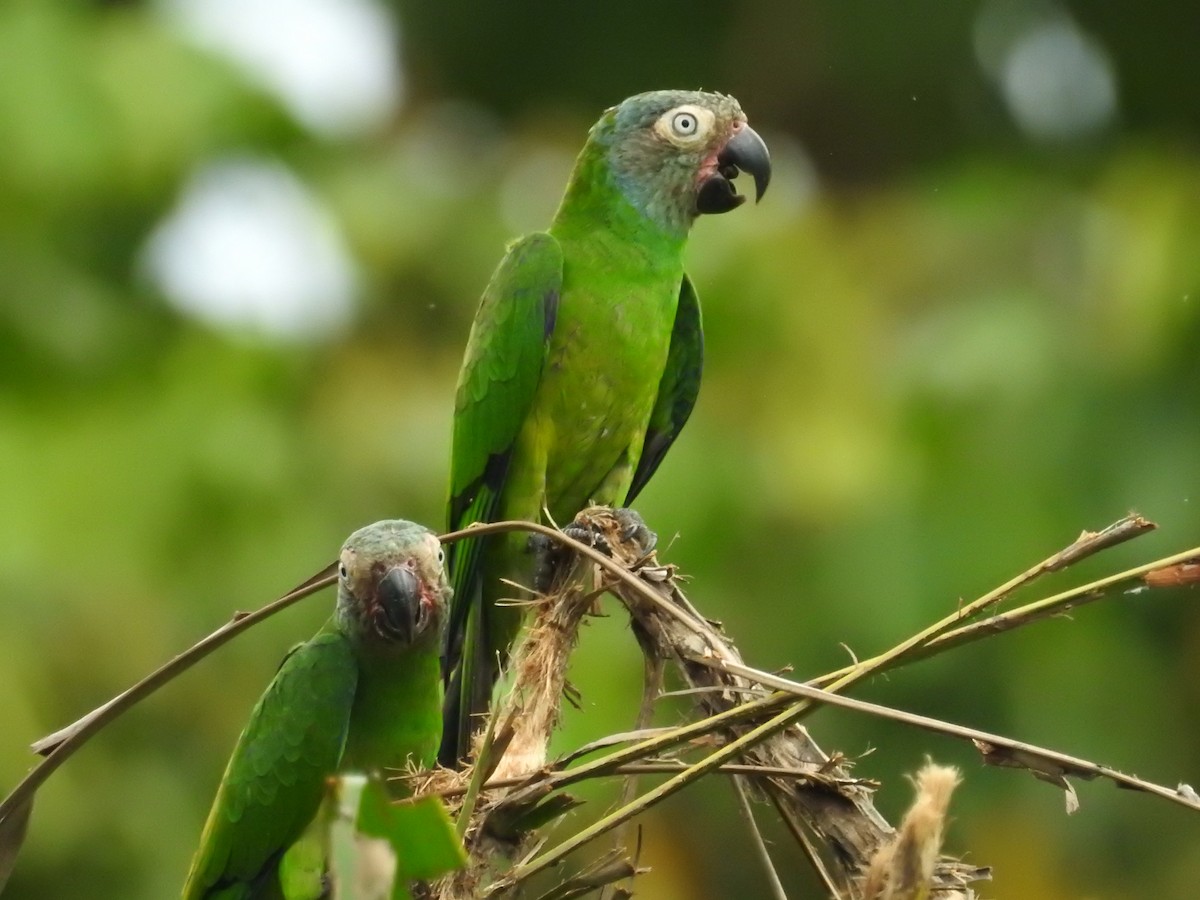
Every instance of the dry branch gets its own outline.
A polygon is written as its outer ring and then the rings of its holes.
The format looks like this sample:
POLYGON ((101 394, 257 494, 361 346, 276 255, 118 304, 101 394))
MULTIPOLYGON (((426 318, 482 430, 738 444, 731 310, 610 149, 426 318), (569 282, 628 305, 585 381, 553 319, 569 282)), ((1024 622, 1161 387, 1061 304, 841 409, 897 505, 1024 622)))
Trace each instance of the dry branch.
MULTIPOLYGON (((802 726, 786 724, 776 733, 742 753, 744 762, 762 766, 806 769, 810 774, 808 780, 759 778, 753 780, 787 820, 812 836, 827 877, 840 896, 857 896, 856 885, 870 860, 891 838, 893 830, 873 806, 870 788, 850 776, 845 760, 825 754, 802 726)), ((690 621, 685 624, 679 617, 662 615, 659 603, 648 603, 642 593, 630 591, 623 582, 608 585, 663 655, 674 659, 685 682, 692 688, 725 689, 697 692, 696 704, 709 716, 743 704, 744 691, 754 683, 708 664, 714 660, 739 665, 743 661, 731 641, 695 611, 678 587, 673 567, 664 567, 649 559, 636 570, 643 582, 677 608, 688 610, 690 621)), ((935 898, 972 898, 968 883, 987 877, 987 869, 940 859, 932 876, 935 898)), ((725 740, 734 741, 748 734, 748 725, 740 724, 723 728, 725 740)), ((592 514, 611 532, 602 510, 592 514)), ((613 543, 619 536, 606 534, 613 543)))
MULTIPOLYGON (((471 868, 438 884, 430 895, 440 900, 509 896, 528 879, 668 795, 707 773, 734 769, 773 804, 837 897, 859 897, 862 877, 870 861, 893 841, 894 831, 873 807, 870 784, 851 776, 844 760, 824 754, 804 729, 787 721, 787 695, 757 696, 754 680, 713 667, 715 659, 739 666, 742 660, 728 638, 696 611, 678 587, 673 567, 659 565, 624 520, 605 508, 582 513, 575 523, 598 536, 598 543, 624 571, 617 576, 599 568, 593 575, 627 607, 644 653, 673 662, 690 691, 701 719, 679 728, 642 730, 625 736, 618 749, 567 770, 546 767, 546 748, 557 718, 569 655, 574 648, 578 627, 594 598, 577 572, 561 580, 553 594, 537 604, 534 625, 513 655, 513 686, 494 715, 507 749, 491 784, 485 785, 467 833, 471 868), (630 772, 630 765, 652 766, 655 762, 676 772, 669 780, 549 850, 522 823, 552 818, 573 804, 558 791, 577 779, 630 772), (708 753, 696 764, 673 758, 663 764, 661 754, 681 745, 694 746, 699 738, 708 753)), ((968 883, 988 877, 987 869, 939 858, 932 873, 933 898, 974 898, 968 883)), ((461 795, 471 774, 438 772, 419 791, 461 795)), ((628 878, 634 862, 617 852, 605 858, 629 864, 608 866, 628 878)), ((592 753, 612 746, 602 742, 589 748, 592 753)))
MULTIPOLYGON (((534 624, 513 657, 512 689, 492 717, 503 753, 465 832, 473 866, 428 894, 436 899, 515 896, 537 874, 707 774, 733 774, 767 798, 836 898, 974 898, 971 882, 988 878, 990 871, 940 856, 941 825, 954 779, 942 778, 917 798, 913 822, 925 829, 894 831, 872 806, 873 783, 852 777, 844 757, 824 753, 798 722, 820 703, 833 703, 973 741, 989 761, 1059 775, 1055 783, 1068 787, 1063 776, 1102 777, 1192 806, 1195 794, 1185 787, 1172 791, 1072 757, 958 726, 842 697, 747 667, 720 628, 697 612, 680 589, 674 567, 660 565, 621 511, 598 508, 583 512, 568 530, 572 537, 526 523, 527 530, 553 537, 578 554, 579 562, 535 605, 534 624), (567 685, 566 669, 580 623, 603 590, 617 597, 627 610, 653 680, 664 660, 673 664, 685 686, 672 694, 692 698, 698 718, 674 728, 648 728, 643 713, 635 731, 601 739, 548 765, 546 750, 567 685), (537 837, 539 826, 575 805, 561 790, 584 779, 659 771, 671 777, 638 797, 623 796, 617 809, 552 847, 537 837), (589 535, 589 547, 572 538, 589 535)), ((971 624, 963 624, 1043 575, 1153 529, 1153 524, 1133 514, 1100 531, 1083 533, 1072 544, 886 652, 816 681, 843 690, 866 676, 1108 595, 1132 582, 1154 586, 1153 575, 1193 564, 1197 551, 1173 556, 971 624)), ((619 848, 601 854, 603 863, 546 896, 576 896, 634 875, 637 864, 619 848)), ((439 772, 420 790, 462 796, 472 774, 439 772)), ((764 844, 754 844, 773 879, 773 866, 764 844)), ((496 523, 488 531, 517 527, 517 523, 496 523)))

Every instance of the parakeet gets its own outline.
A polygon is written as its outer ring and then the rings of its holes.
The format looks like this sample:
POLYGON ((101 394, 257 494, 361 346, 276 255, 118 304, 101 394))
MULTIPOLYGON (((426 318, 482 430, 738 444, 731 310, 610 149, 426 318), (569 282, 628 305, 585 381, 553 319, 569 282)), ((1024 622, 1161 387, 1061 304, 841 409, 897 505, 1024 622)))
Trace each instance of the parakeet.
POLYGON ((362 528, 349 537, 340 552, 336 611, 314 638, 291 649, 258 702, 232 753, 209 815, 183 891, 184 899, 217 898, 228 900, 282 897, 280 859, 316 816, 324 795, 326 779, 337 772, 427 766, 434 762, 440 738, 442 693, 439 653, 449 591, 443 569, 443 552, 437 537, 421 525, 391 519, 362 528))
MULTIPOLYGON (((633 96, 607 111, 591 129, 550 227, 512 242, 484 291, 470 334, 457 387, 453 432, 448 521, 452 531, 476 521, 544 518, 565 524, 588 503, 629 504, 650 479, 690 414, 699 389, 703 352, 700 307, 682 260, 689 231, 698 215, 728 212, 743 203, 732 182, 742 169, 754 176, 757 200, 766 191, 771 171, 768 149, 731 96, 693 91, 657 91, 633 96)), ((467 754, 474 714, 486 711, 499 666, 519 628, 521 610, 494 602, 517 594, 502 578, 529 586, 532 564, 526 534, 464 540, 450 546, 451 581, 455 591, 448 627, 444 666, 450 685, 440 761, 453 766, 467 754)))

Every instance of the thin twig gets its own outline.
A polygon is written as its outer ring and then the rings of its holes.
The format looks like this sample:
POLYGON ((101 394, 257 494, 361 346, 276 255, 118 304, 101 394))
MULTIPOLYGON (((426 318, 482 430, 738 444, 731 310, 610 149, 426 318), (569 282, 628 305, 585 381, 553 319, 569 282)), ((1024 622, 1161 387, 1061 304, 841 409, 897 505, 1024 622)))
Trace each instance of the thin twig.
POLYGON ((1169 788, 1072 756, 980 730, 877 704, 828 692, 813 686, 792 681, 739 664, 706 660, 695 660, 734 675, 756 681, 774 689, 813 701, 873 715, 949 736, 971 741, 984 753, 994 753, 998 750, 1006 751, 1008 764, 1018 764, 1039 774, 1080 777, 1088 780, 1099 777, 1110 780, 1122 787, 1154 794, 1200 813, 1200 800, 1188 792, 1169 788), (986 749, 979 744, 989 745, 986 749))
POLYGON ((789 726, 797 715, 797 706, 788 708, 726 745, 640 797, 634 802, 613 812, 530 861, 515 867, 486 893, 485 897, 493 896, 499 889, 506 889, 557 862, 578 848, 642 812, 718 768, 750 747, 789 726))
MULTIPOLYGON (((1140 580, 1146 583, 1147 577, 1160 570, 1166 570, 1200 556, 1200 546, 1159 560, 1101 578, 1089 583, 946 632, 907 652, 873 668, 874 672, 891 671, 908 664, 1001 632, 1010 630, 1106 598, 1110 589, 1126 582, 1140 580)), ((810 680, 810 684, 823 687, 855 673, 859 668, 883 660, 881 656, 850 665, 810 680)))
POLYGON ((811 834, 803 827, 794 808, 786 803, 779 792, 771 791, 768 796, 782 820, 833 900, 842 900, 843 894, 841 888, 817 847, 811 834))
MULTIPOLYGON (((790 696, 785 692, 777 692, 758 701, 749 702, 703 719, 674 728, 665 729, 651 737, 576 768, 564 771, 555 782, 555 787, 564 787, 600 775, 611 774, 623 765, 633 763, 694 738, 705 736, 720 728, 743 721, 756 719, 788 702, 790 696)), ((540 785, 532 785, 527 790, 540 789, 540 785)))
MULTIPOLYGON (((336 582, 336 563, 331 563, 280 598, 251 613, 235 615, 233 619, 124 691, 63 728, 34 742, 30 747, 45 758, 28 773, 0 803, 0 821, 27 801, 55 770, 95 734, 111 722, 235 636, 298 601, 336 582)), ((530 522, 508 521, 475 526, 445 535, 441 540, 447 543, 470 537, 515 530, 524 530, 547 535, 587 557, 636 589, 640 587, 636 579, 614 562, 593 549, 555 530, 530 522)), ((645 591, 647 598, 652 598, 652 592, 645 591)))
MULTIPOLYGON (((455 827, 458 838, 461 842, 468 831, 479 795, 483 787, 483 783, 494 769, 504 748, 495 746, 497 727, 497 717, 489 716, 479 747, 471 777, 464 790, 464 798, 455 827)), ((505 730, 511 732, 511 722, 506 722, 505 730)))
MULTIPOLYGON (((244 630, 266 619, 295 602, 335 582, 336 563, 331 563, 275 601, 251 613, 235 615, 232 620, 126 690, 63 728, 32 743, 31 750, 48 757, 56 748, 90 724, 99 721, 102 726, 148 696, 199 660, 244 630)), ((440 539, 445 544, 468 538, 516 530, 522 530, 547 536, 583 555, 673 615, 682 615, 659 599, 624 568, 603 554, 563 533, 536 523, 512 520, 473 526, 443 535, 440 539)), ((88 728, 86 733, 91 734, 98 729, 88 728)))
POLYGON ((763 836, 753 813, 748 794, 747 786, 742 776, 735 776, 732 781, 741 814, 750 831, 756 854, 762 866, 773 896, 778 900, 788 900, 786 892, 780 879, 763 836))
POLYGON ((332 564, 275 601, 250 614, 239 615, 117 696, 70 725, 37 742, 34 747, 47 755, 0 803, 0 820, 31 798, 34 792, 55 770, 93 735, 111 721, 244 630, 333 583, 336 579, 332 564))
POLYGON ((1079 538, 1062 551, 1044 562, 1042 566, 1047 572, 1058 571, 1094 554, 1156 529, 1157 525, 1138 514, 1131 513, 1097 532, 1083 531, 1079 538))
POLYGON ((634 590, 666 614, 686 622, 686 614, 653 592, 631 571, 596 549, 569 536, 561 531, 536 523, 518 520, 508 520, 499 522, 472 525, 464 529, 448 533, 439 539, 445 543, 511 531, 526 531, 546 536, 590 560, 616 579, 634 590))
MULTIPOLYGON (((882 654, 844 669, 845 673, 825 685, 825 689, 832 692, 841 690, 879 671, 894 667, 897 661, 915 653, 960 622, 967 620, 1006 598, 1014 592, 1047 572, 1056 571, 1083 558, 1154 529, 1155 525, 1134 513, 1097 532, 1085 532, 1067 547, 924 629, 882 654)), ((1166 561, 1161 561, 1147 568, 1154 568, 1166 561)))
MULTIPOLYGON (((598 778, 628 775, 674 774, 687 770, 688 764, 681 760, 659 760, 655 761, 622 764, 607 771, 589 773, 585 778, 571 778, 572 783, 598 778)), ((795 767, 771 766, 741 763, 731 763, 720 766, 715 774, 802 780, 811 780, 813 771, 795 767)), ((412 803, 429 796, 436 796, 448 799, 464 795, 469 788, 464 785, 425 790, 403 799, 398 803, 412 803)), ((531 780, 529 776, 490 779, 481 786, 480 793, 529 784, 531 780)), ((538 785, 549 785, 553 790, 563 786, 566 776, 574 774, 567 770, 557 771, 548 771, 539 776, 538 785)), ((852 779, 851 784, 875 784, 864 779, 852 779)), ((401 775, 397 779, 404 780, 408 777, 401 775)))
POLYGON ((238 634, 304 598, 335 582, 336 563, 331 563, 278 599, 251 613, 235 613, 231 620, 123 692, 69 725, 32 743, 31 748, 34 752, 44 756, 49 754, 86 724, 107 711, 116 710, 114 716, 134 705, 238 634))
POLYGON ((586 896, 599 888, 606 889, 619 881, 633 878, 647 870, 638 868, 634 862, 625 857, 618 850, 614 850, 588 865, 584 870, 539 896, 536 900, 572 900, 586 896))
MULTIPOLYGON (((643 692, 635 724, 635 730, 643 730, 649 727, 652 721, 657 700, 661 694, 664 680, 664 662, 660 656, 653 652, 653 648, 643 642, 643 636, 635 630, 643 651, 643 692)), ((627 804, 636 797, 638 784, 638 774, 629 772, 625 778, 617 802, 618 807, 627 804)), ((614 844, 618 848, 628 843, 632 823, 627 823, 614 835, 614 844)), ((598 900, 611 900, 615 893, 615 883, 610 883, 601 890, 598 900)))

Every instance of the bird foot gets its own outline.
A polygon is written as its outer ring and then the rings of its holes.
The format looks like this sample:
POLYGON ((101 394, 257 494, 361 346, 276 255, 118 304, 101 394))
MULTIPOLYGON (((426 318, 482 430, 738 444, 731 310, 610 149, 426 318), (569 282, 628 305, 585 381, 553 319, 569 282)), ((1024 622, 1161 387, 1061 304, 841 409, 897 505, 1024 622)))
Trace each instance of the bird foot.
POLYGON ((621 541, 625 544, 632 544, 639 556, 647 556, 655 550, 658 538, 657 534, 648 527, 640 514, 632 508, 614 508, 613 516, 621 527, 621 541))
POLYGON ((657 534, 649 529, 641 515, 632 508, 593 507, 581 512, 570 525, 563 528, 563 533, 611 557, 619 556, 631 559, 637 559, 647 556, 656 548, 657 534))
MULTIPOLYGON (((648 527, 640 514, 632 508, 593 507, 579 513, 573 521, 561 529, 563 534, 610 557, 618 557, 630 564, 651 554, 657 545, 657 534, 648 527), (614 543, 619 549, 614 553, 614 543)), ((534 589, 543 594, 550 592, 556 578, 572 556, 571 550, 555 540, 544 535, 535 534, 530 536, 528 543, 529 552, 534 556, 533 579, 534 589)))

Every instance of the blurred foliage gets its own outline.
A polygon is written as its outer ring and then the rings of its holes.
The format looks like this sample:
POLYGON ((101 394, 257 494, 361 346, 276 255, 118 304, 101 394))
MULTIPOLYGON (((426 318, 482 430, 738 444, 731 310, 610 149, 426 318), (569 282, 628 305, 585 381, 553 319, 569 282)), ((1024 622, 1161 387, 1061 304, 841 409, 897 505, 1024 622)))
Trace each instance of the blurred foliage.
MULTIPOLYGON (((1132 507, 1162 524, 1162 531, 1046 582, 1047 589, 1200 543, 1200 423, 1193 408, 1200 385, 1200 81, 1182 77, 1194 55, 1194 3, 1069 5, 1111 60, 1119 96, 1116 123, 1089 136, 1042 145, 1025 140, 974 56, 979 3, 488 4, 397 2, 410 101, 382 130, 334 141, 309 134, 234 65, 180 38, 152 5, 12 0, 0 6, 0 584, 5 599, 0 627, 0 785, 10 786, 30 764, 26 743, 92 707, 239 610, 265 602, 326 562, 353 527, 390 515, 441 522, 453 382, 476 299, 506 240, 549 219, 573 154, 600 107, 638 89, 702 85, 736 93, 777 156, 777 179, 762 206, 698 224, 689 257, 706 312, 708 363, 700 405, 641 506, 703 609, 723 619, 751 662, 812 674, 875 651, 1132 507), (230 154, 284 161, 330 212, 358 268, 359 311, 348 332, 309 344, 211 328, 175 312, 146 277, 139 253, 198 165, 230 154)), ((1138 594, 923 664, 866 687, 865 696, 1090 757, 1165 783, 1200 780, 1200 624, 1191 590, 1138 594)), ((289 643, 308 636, 328 612, 323 596, 238 640, 102 734, 42 791, 8 897, 161 898, 176 894, 234 735, 289 643)), ((810 722, 825 747, 868 755, 858 772, 885 780, 879 805, 896 814, 924 752, 966 768, 947 847, 996 867, 997 899, 1190 897, 1200 876, 1194 817, 1158 801, 1091 784, 1081 788, 1082 811, 1067 820, 1057 792, 1014 773, 983 770, 966 747, 839 712, 810 722)), ((727 788, 717 783, 674 799, 645 821, 646 896, 691 898, 759 895, 761 882, 727 788)), ((642 672, 634 644, 616 617, 590 627, 575 674, 585 706, 568 717, 564 745, 629 726, 642 672)), ((805 865, 776 831, 790 884, 806 885, 805 865)))

